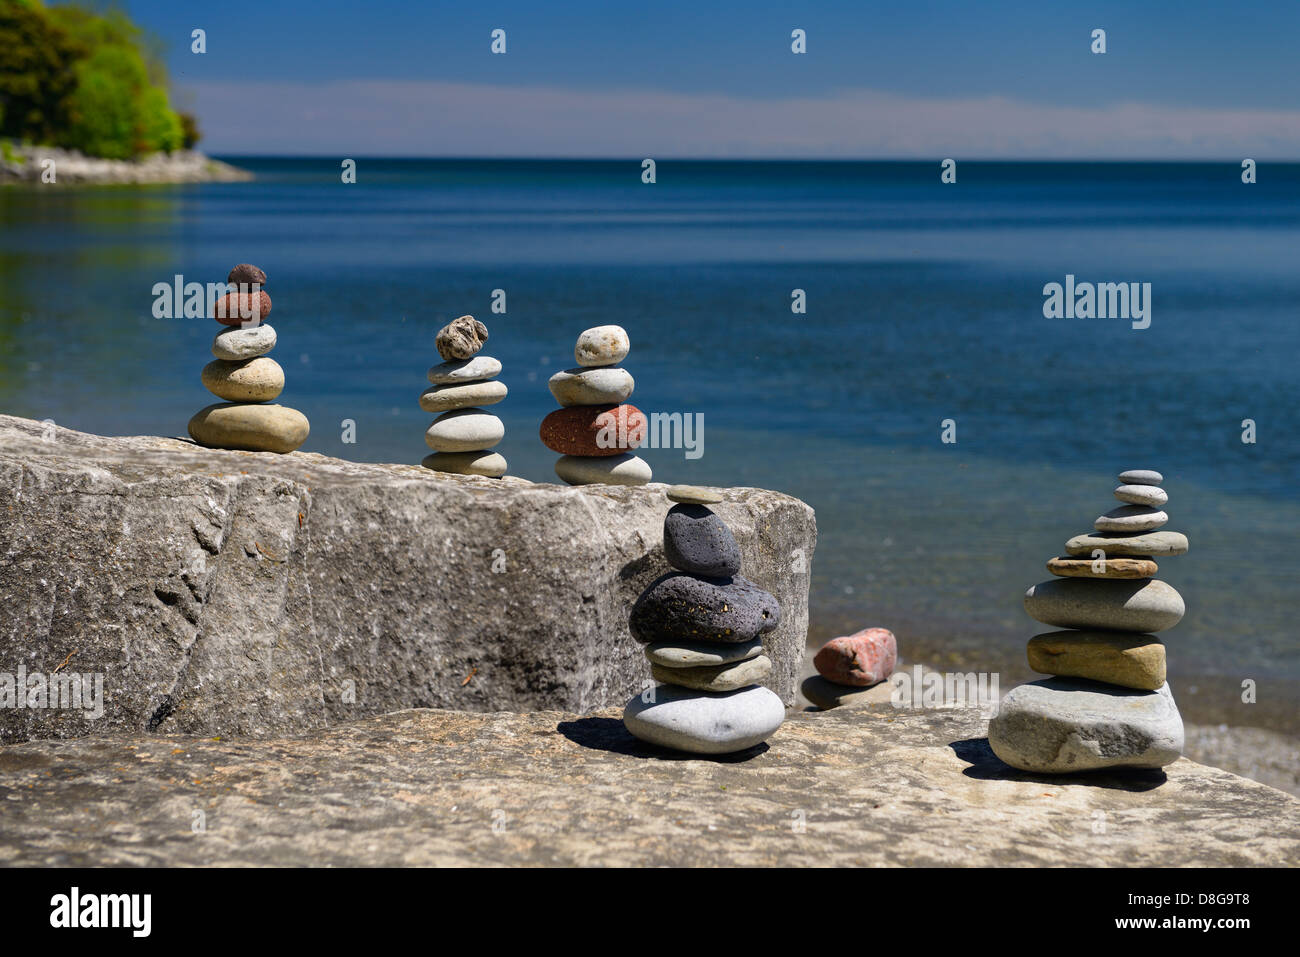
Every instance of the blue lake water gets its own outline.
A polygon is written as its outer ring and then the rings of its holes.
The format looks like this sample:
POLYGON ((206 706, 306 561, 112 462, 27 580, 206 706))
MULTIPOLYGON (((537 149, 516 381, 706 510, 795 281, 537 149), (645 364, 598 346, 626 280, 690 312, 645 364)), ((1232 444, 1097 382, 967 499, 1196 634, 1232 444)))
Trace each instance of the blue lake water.
POLYGON ((165 187, 0 189, 0 410, 99 433, 183 435, 188 417, 211 399, 198 380, 216 326, 209 320, 152 318, 153 284, 173 278, 219 282, 236 261, 265 267, 287 385, 280 401, 305 411, 313 424, 306 450, 370 461, 419 462, 429 416, 417 408, 438 327, 464 312, 486 321, 511 395, 499 406, 512 473, 537 481, 556 481, 536 426, 555 405, 545 379, 572 363, 573 338, 588 326, 616 322, 629 330, 640 409, 704 414, 704 456, 688 461, 681 450, 647 450, 658 480, 771 487, 798 495, 816 508, 821 536, 812 568, 814 639, 872 624, 894 628, 907 657, 1025 676, 1023 641, 1039 630, 1020 608, 1024 588, 1047 577, 1043 563, 1110 506, 1116 471, 1151 466, 1165 472, 1171 525, 1193 541, 1189 555, 1161 563, 1161 575, 1185 594, 1188 617, 1167 635, 1172 685, 1189 717, 1294 728, 1300 672, 1294 549, 1300 475, 1300 270, 1300 165, 1261 166, 1257 185, 1242 185, 1236 164, 960 163, 957 185, 940 184, 938 163, 659 163, 655 185, 642 184, 640 162, 358 160, 358 183, 342 184, 337 159, 233 159, 258 175, 255 183, 165 187), (1044 319, 1043 287, 1070 274, 1081 281, 1151 283, 1151 327, 1137 331, 1124 319, 1044 319), (1243 679, 1259 683, 1259 705, 1239 704, 1243 679), (506 314, 491 314, 492 290, 506 290, 506 314), (807 314, 791 313, 794 288, 806 291, 807 314), (955 420, 957 443, 941 443, 942 420, 955 420), (1256 442, 1242 443, 1242 420, 1255 420, 1256 442), (356 422, 356 444, 343 443, 343 420, 356 422))

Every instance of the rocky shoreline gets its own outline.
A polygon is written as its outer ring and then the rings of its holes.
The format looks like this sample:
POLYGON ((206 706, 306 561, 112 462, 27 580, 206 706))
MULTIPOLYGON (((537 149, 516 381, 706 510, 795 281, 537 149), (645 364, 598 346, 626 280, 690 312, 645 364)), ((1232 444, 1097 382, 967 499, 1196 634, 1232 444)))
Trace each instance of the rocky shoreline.
POLYGON ((0 184, 33 184, 127 185, 249 181, 254 178, 251 173, 212 158, 198 151, 182 150, 169 154, 159 153, 137 160, 114 160, 87 156, 79 152, 51 147, 11 145, 0 152, 0 184), (53 184, 43 175, 50 168, 54 177, 53 184), (52 167, 45 161, 53 161, 52 167))

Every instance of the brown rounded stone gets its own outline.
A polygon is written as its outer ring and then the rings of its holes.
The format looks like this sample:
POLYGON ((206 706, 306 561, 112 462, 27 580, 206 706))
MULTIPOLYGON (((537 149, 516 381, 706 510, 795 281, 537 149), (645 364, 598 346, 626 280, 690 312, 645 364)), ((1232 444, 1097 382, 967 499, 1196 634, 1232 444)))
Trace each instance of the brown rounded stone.
POLYGON ((450 322, 438 332, 435 339, 435 345, 440 356, 447 361, 470 359, 479 352, 489 337, 486 326, 467 314, 450 322))
POLYGON ((256 284, 260 286, 265 286, 267 278, 265 272, 257 266, 246 263, 242 263, 235 266, 228 275, 226 282, 237 285, 249 285, 256 284))
POLYGON ((1121 579, 1134 579, 1154 577, 1158 571, 1158 565, 1153 559, 1142 557, 1111 557, 1095 560, 1090 558, 1061 556, 1050 559, 1047 563, 1047 568, 1053 575, 1064 577, 1121 579), (1096 569, 1098 565, 1102 566, 1100 572, 1096 569))
POLYGON ((589 457, 615 456, 637 447, 645 440, 646 418, 640 410, 629 404, 622 405, 576 406, 556 410, 544 418, 539 431, 541 441, 550 449, 560 454, 589 457))
POLYGON ((271 297, 264 291, 260 291, 256 298, 246 293, 231 293, 217 300, 215 304, 213 318, 224 325, 237 326, 246 324, 253 325, 259 323, 269 315, 272 307, 271 297))
POLYGON ((1027 645, 1028 664, 1037 672, 1064 677, 1084 678, 1124 687, 1150 691, 1160 688, 1166 681, 1166 648, 1159 639, 1149 634, 1120 632, 1065 630, 1034 636, 1027 645))

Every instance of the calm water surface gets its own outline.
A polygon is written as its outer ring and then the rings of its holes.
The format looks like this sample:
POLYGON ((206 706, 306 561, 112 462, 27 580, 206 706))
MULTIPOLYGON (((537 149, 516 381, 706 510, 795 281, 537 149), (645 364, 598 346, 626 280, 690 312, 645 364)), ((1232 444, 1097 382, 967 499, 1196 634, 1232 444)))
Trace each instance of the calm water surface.
POLYGON ((215 327, 209 320, 152 319, 152 286, 181 272, 187 280, 220 281, 234 262, 253 261, 267 269, 287 386, 281 399, 312 419, 308 450, 368 461, 419 462, 429 417, 417 407, 438 326, 467 311, 487 321, 511 396, 499 406, 512 473, 537 481, 556 481, 536 424, 554 406, 545 379, 571 364, 573 339, 586 326, 617 322, 631 333, 636 405, 648 411, 704 413, 704 456, 694 461, 671 449, 645 452, 663 481, 774 487, 814 505, 821 534, 813 566, 813 638, 878 624, 894 628, 908 657, 1026 677, 1023 642, 1038 630, 1020 607, 1024 588, 1047 577, 1042 563, 1113 504, 1114 473, 1131 465, 1165 472, 1171 524, 1191 537, 1192 552, 1160 568, 1187 600, 1188 617, 1167 636, 1172 685, 1188 718, 1295 729, 1300 671, 1293 537, 1300 518, 1299 350, 1300 165, 1263 167, 1258 185, 1243 186, 1232 164, 962 164, 958 186, 940 186, 935 163, 660 163, 655 186, 641 184, 639 163, 359 161, 359 183, 342 185, 337 160, 242 159, 256 183, 143 188, 0 190, 0 410, 98 433, 183 435, 188 417, 211 399, 198 380, 215 327), (1042 287, 1071 273, 1081 281, 1151 282, 1152 325, 1139 332, 1117 319, 1044 319, 1042 287), (1259 705, 1241 706, 1237 690, 1245 677, 1259 682, 1259 705), (793 288, 806 290, 808 314, 791 315, 793 288), (940 443, 941 420, 956 420, 957 444, 940 443), (507 314, 491 315, 490 295, 507 290, 507 314), (1240 442, 1244 418, 1256 421, 1257 443, 1240 442), (343 419, 356 421, 356 444, 341 443, 343 419))

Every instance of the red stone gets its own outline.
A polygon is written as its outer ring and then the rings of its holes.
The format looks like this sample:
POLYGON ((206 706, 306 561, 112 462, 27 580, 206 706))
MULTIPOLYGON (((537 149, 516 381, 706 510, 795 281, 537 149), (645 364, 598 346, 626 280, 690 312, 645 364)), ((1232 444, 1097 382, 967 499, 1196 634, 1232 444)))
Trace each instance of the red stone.
POLYGON ((818 672, 829 681, 844 685, 866 687, 883 681, 891 676, 897 664, 897 645, 895 635, 887 629, 877 627, 864 629, 852 635, 834 638, 819 650, 813 661, 818 672))
POLYGON ((636 448, 644 441, 647 424, 645 416, 639 409, 629 404, 617 405, 607 404, 595 406, 574 406, 556 410, 544 418, 539 431, 542 442, 550 449, 561 454, 591 457, 615 456, 636 448), (609 447, 601 447, 602 440, 609 447))
POLYGON ((250 293, 230 293, 215 302, 213 319, 225 325, 237 326, 252 322, 255 317, 258 323, 268 316, 272 307, 271 299, 265 291, 260 291, 256 303, 250 293))

